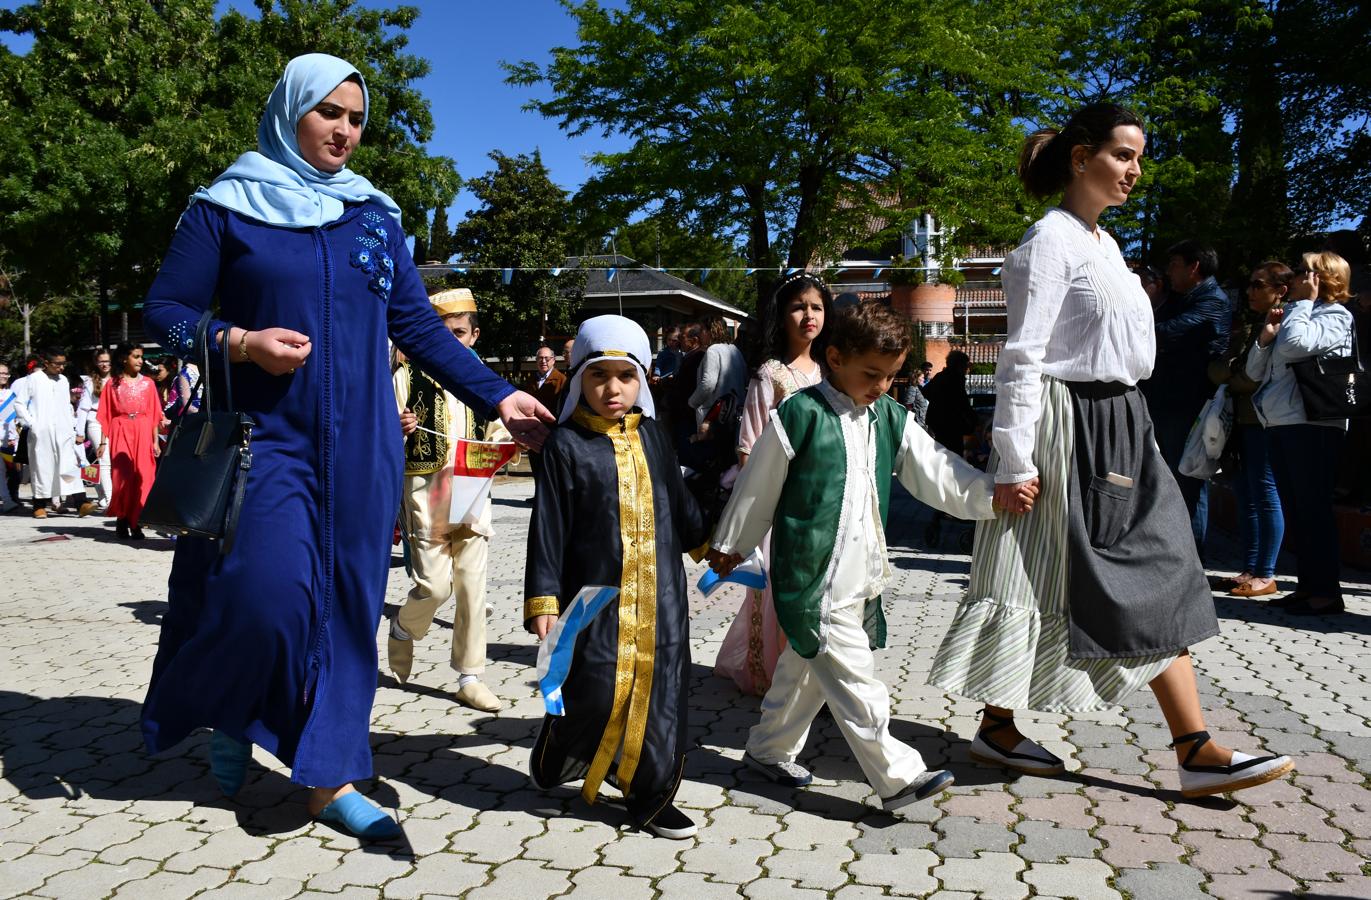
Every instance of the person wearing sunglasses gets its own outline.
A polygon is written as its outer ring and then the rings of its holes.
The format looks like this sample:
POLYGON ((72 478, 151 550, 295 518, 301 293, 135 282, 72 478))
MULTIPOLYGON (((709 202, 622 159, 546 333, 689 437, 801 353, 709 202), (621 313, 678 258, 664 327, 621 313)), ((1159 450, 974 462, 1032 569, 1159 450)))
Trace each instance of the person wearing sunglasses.
POLYGON ((1254 407, 1269 440, 1273 473, 1285 516, 1293 531, 1298 577, 1296 591, 1274 602, 1292 615, 1309 616, 1341 613, 1344 609, 1340 581, 1339 539, 1333 512, 1333 497, 1340 451, 1348 426, 1347 419, 1310 421, 1291 365, 1313 357, 1351 355, 1354 335, 1352 314, 1342 305, 1349 297, 1350 268, 1343 258, 1331 252, 1306 253, 1292 275, 1287 304, 1271 308, 1247 359, 1246 375, 1261 386, 1253 396, 1254 407))
POLYGON ((1228 354, 1210 364, 1210 378, 1216 384, 1227 384, 1234 411, 1234 430, 1228 446, 1232 451, 1224 465, 1234 476, 1233 482, 1238 505, 1238 522, 1244 557, 1243 570, 1235 576, 1219 579, 1214 586, 1234 596, 1248 598, 1263 597, 1276 593, 1275 566, 1284 533, 1284 517, 1270 461, 1269 442, 1253 405, 1252 394, 1261 386, 1245 374, 1249 354, 1264 326, 1267 314, 1286 300, 1293 271, 1285 264, 1274 260, 1261 263, 1251 272, 1246 291, 1249 311, 1235 330, 1228 354))

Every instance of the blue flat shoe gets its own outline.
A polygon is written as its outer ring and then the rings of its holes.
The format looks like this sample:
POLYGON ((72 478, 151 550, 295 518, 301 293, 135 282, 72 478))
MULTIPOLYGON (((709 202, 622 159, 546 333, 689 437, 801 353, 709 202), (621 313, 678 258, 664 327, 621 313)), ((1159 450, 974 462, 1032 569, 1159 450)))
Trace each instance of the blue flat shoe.
POLYGON ((358 792, 351 792, 334 800, 318 814, 318 821, 338 824, 355 836, 369 840, 381 840, 398 836, 403 832, 398 822, 358 792))
POLYGON ((238 741, 228 736, 221 731, 215 730, 210 739, 209 746, 210 766, 211 772, 225 796, 231 797, 237 794, 244 784, 247 764, 251 757, 251 744, 238 741))

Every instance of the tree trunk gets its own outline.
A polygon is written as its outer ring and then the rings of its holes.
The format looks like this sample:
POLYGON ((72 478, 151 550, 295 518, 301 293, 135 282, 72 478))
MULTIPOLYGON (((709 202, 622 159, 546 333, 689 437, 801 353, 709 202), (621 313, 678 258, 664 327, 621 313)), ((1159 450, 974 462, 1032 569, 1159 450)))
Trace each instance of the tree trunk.
MULTIPOLYGON (((749 208, 748 253, 751 266, 760 270, 771 265, 770 250, 770 239, 766 214, 766 189, 764 183, 755 183, 742 186, 749 208)), ((769 279, 758 277, 756 281, 757 299, 756 308, 758 319, 763 322, 768 321, 769 315, 770 295, 773 289, 769 279)))
POLYGON ((31 318, 35 308, 32 304, 22 303, 20 307, 21 313, 23 320, 23 350, 26 363, 32 353, 31 342, 31 318))
POLYGON ((1237 114, 1237 152, 1238 170, 1224 229, 1226 263, 1235 263, 1245 269, 1271 258, 1278 258, 1287 248, 1288 223, 1287 184, 1283 144, 1282 93, 1276 70, 1272 63, 1274 40, 1270 32, 1247 32, 1240 35, 1236 64, 1243 69, 1237 114))

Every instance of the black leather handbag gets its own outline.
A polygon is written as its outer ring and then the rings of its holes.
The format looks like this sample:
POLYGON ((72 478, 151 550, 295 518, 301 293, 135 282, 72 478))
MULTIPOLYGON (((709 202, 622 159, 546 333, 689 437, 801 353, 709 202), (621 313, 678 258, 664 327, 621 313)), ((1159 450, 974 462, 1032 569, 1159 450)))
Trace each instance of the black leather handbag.
MULTIPOLYGON (((199 411, 183 413, 178 419, 159 460, 155 477, 141 516, 141 522, 167 532, 220 540, 219 555, 227 555, 232 548, 252 462, 251 445, 253 422, 246 414, 234 412, 227 347, 220 354, 223 365, 224 408, 215 410, 215 396, 209 376, 209 326, 211 315, 207 310, 198 324, 195 341, 200 354, 201 373, 190 396, 200 396, 199 411)), ((228 326, 223 331, 227 341, 228 326)))
POLYGON ((1313 357, 1291 363, 1290 368, 1295 376, 1303 402, 1307 419, 1311 421, 1336 420, 1371 416, 1371 382, 1364 369, 1354 320, 1351 331, 1352 353, 1346 357, 1313 357))

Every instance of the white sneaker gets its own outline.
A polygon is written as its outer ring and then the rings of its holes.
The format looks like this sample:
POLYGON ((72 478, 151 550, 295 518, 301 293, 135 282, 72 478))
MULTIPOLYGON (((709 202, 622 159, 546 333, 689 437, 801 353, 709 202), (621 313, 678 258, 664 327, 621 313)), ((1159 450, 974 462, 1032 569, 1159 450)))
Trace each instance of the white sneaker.
POLYGON ((1295 769, 1294 762, 1287 756, 1268 755, 1257 757, 1234 750, 1228 765, 1190 765, 1189 760, 1193 759, 1201 747, 1212 739, 1206 730, 1175 739, 1170 746, 1193 741, 1193 745, 1179 771, 1182 796, 1189 798, 1228 793, 1260 785, 1277 779, 1295 769))
POLYGON ((1064 762, 1039 744, 1026 738, 1021 739, 1011 748, 1003 747, 988 736, 999 730, 1013 725, 1013 718, 986 714, 993 724, 978 730, 968 751, 972 759, 1026 774, 1042 776, 1060 775, 1065 772, 1064 762))

